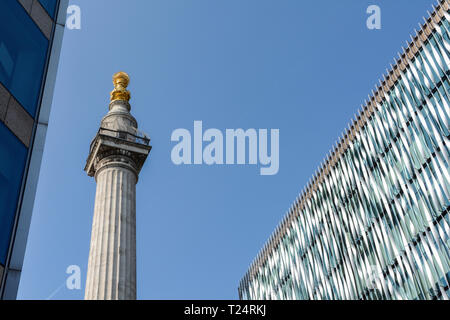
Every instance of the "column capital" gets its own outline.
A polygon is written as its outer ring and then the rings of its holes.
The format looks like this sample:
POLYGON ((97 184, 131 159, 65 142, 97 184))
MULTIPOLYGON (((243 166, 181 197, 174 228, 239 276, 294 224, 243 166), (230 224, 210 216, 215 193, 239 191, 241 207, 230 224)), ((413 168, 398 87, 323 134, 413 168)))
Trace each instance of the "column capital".
POLYGON ((98 157, 95 166, 95 172, 94 177, 96 181, 98 176, 102 171, 110 168, 114 168, 116 169, 120 168, 131 171, 135 175, 137 184, 139 177, 139 172, 135 162, 132 158, 131 154, 125 151, 121 152, 109 154, 104 154, 103 157, 98 157))
POLYGON ((91 144, 90 151, 86 164, 85 169, 88 175, 93 177, 96 175, 96 171, 100 169, 102 165, 102 161, 107 158, 122 159, 128 159, 135 171, 137 176, 150 152, 151 148, 149 144, 149 139, 141 138, 127 132, 117 131, 101 128, 91 144))

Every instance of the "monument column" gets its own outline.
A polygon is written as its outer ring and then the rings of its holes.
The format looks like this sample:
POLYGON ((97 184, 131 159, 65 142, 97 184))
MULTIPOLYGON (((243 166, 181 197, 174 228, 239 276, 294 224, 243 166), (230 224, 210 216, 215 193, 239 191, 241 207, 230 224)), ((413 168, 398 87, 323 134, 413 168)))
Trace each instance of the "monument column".
POLYGON ((107 115, 102 119, 99 131, 91 144, 90 150, 85 169, 89 176, 94 176, 97 184, 86 285, 85 300, 136 300, 136 185, 140 171, 151 149, 148 137, 137 130, 137 121, 130 113, 130 94, 127 88, 129 81, 128 75, 122 71, 113 75, 114 90, 111 94, 111 101, 107 115))

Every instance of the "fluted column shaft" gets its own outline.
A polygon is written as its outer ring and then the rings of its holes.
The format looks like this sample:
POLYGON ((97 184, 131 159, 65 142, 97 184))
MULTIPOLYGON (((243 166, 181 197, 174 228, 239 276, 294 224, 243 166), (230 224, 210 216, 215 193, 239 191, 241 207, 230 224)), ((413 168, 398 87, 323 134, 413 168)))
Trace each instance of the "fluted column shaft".
POLYGON ((91 240, 85 296, 85 300, 136 300, 136 190, 137 176, 132 165, 123 159, 110 159, 104 163, 100 162, 95 176, 97 183, 96 195, 91 240))

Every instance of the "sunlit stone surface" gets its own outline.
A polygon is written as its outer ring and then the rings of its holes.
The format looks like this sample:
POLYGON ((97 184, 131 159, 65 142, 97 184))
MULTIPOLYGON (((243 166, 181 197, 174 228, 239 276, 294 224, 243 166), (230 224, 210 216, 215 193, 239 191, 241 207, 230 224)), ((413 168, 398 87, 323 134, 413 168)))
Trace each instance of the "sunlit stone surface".
POLYGON ((151 149, 148 137, 137 130, 137 123, 135 119, 130 113, 130 106, 128 102, 130 95, 127 89, 129 78, 125 73, 116 73, 113 78, 115 88, 111 95, 110 111, 103 119, 99 130, 91 145, 90 152, 85 169, 89 176, 94 176, 97 184, 91 240, 85 296, 85 300, 136 300, 136 185, 139 173, 151 149))

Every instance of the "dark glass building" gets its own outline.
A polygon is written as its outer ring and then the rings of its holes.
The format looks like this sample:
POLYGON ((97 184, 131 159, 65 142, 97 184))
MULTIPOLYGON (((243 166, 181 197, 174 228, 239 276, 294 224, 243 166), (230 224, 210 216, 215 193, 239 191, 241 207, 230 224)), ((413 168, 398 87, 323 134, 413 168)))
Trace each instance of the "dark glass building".
POLYGON ((300 195, 255 260, 239 285, 239 299, 303 299, 326 300, 381 299, 449 299, 450 265, 450 179, 449 175, 450 101, 450 45, 449 0, 440 0, 437 6, 385 76, 363 108, 351 123, 309 184, 300 195))
POLYGON ((15 299, 21 272, 43 150, 51 105, 68 4, 68 0, 1 0, 0 5, 0 177, 0 299, 15 299))

